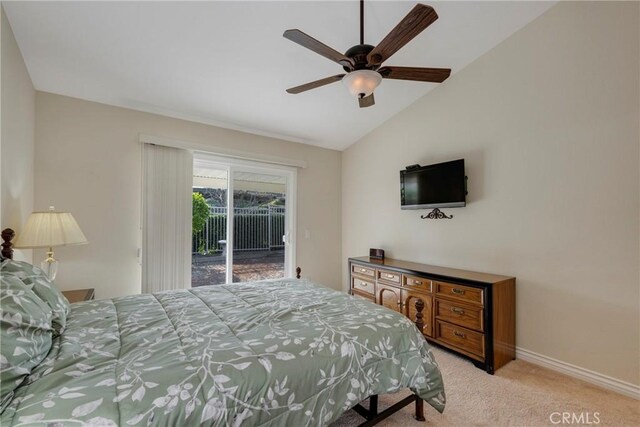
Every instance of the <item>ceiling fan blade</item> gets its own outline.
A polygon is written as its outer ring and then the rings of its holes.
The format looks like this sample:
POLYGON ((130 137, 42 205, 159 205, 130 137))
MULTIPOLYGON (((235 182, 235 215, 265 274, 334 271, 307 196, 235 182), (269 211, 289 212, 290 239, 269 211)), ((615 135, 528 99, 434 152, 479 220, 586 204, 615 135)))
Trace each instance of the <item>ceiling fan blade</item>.
POLYGON ((430 25, 438 19, 438 15, 432 7, 418 3, 405 17, 368 55, 368 61, 369 65, 378 65, 385 61, 430 25))
POLYGON ((361 108, 363 108, 373 106, 375 103, 374 96, 373 92, 371 95, 364 97, 358 99, 360 109, 361 108))
POLYGON ((353 69, 354 65, 353 61, 349 58, 341 53, 315 39, 303 32, 297 29, 289 29, 284 32, 283 36, 288 39, 341 65, 353 69))
POLYGON ((410 67, 404 67, 386 66, 381 68, 377 71, 385 78, 391 79, 406 80, 441 83, 449 77, 451 73, 451 69, 445 68, 432 68, 410 67))
POLYGON ((288 89, 285 91, 291 94, 296 94, 316 88, 341 80, 344 76, 344 74, 341 74, 329 77, 308 83, 288 89))

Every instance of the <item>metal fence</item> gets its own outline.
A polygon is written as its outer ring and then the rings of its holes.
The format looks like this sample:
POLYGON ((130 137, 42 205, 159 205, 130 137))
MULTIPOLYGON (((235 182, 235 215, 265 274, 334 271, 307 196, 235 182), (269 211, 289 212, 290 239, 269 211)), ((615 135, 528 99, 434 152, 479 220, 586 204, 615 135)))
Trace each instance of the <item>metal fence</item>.
MULTIPOLYGON (((285 206, 269 206, 268 207, 234 208, 234 251, 250 251, 269 250, 283 248, 284 244, 282 239, 285 232, 285 206)), ((210 215, 202 232, 195 234, 192 239, 192 249, 193 253, 209 254, 223 251, 226 239, 227 207, 210 207, 210 215)))

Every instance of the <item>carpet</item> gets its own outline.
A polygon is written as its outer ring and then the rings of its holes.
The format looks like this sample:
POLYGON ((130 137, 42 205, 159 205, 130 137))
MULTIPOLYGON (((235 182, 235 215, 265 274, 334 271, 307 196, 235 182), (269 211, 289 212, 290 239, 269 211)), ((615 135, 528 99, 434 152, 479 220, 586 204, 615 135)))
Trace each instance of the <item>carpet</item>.
MULTIPOLYGON (((475 367, 471 362, 438 348, 433 348, 434 353, 442 371, 447 399, 447 407, 442 415, 425 403, 425 422, 418 422, 412 417, 414 405, 409 405, 377 425, 382 426, 422 427, 431 426, 453 426, 457 427, 472 426, 511 426, 526 427, 562 425, 591 425, 621 427, 640 425, 640 401, 598 387, 590 384, 520 360, 513 361, 500 369, 492 376, 475 367), (563 424, 562 417, 565 412, 569 414, 563 424)), ((330 427, 356 426, 365 420, 350 409, 330 427)), ((392 395, 382 395, 379 399, 379 410, 386 408, 409 394, 408 390, 392 395)))

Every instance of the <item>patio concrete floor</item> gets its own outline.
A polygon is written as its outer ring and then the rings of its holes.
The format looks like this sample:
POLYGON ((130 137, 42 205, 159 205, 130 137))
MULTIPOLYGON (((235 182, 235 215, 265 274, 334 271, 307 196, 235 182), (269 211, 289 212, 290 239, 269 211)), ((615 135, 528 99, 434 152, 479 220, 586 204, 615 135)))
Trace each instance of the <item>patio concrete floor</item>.
MULTIPOLYGON (((234 253, 233 258, 233 282, 251 281, 283 277, 284 273, 284 250, 282 249, 267 251, 239 251, 234 253)), ((194 255, 192 263, 192 287, 221 284, 225 284, 225 266, 226 260, 224 256, 216 255, 194 255)))

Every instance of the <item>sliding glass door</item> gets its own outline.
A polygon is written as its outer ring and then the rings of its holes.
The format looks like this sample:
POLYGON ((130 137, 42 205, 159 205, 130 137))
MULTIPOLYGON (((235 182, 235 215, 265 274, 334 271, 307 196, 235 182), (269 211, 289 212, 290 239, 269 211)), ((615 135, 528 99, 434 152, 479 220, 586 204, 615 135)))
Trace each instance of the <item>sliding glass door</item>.
POLYGON ((194 221, 192 286, 198 286, 286 277, 292 277, 294 268, 294 227, 295 169, 238 161, 227 161, 206 155, 196 156, 194 162, 194 194, 199 193, 203 196, 194 196, 194 221), (203 198, 209 213, 201 229, 196 223, 197 205, 202 205, 203 198))
POLYGON ((285 175, 258 173, 240 170, 235 170, 233 177, 233 233, 232 276, 233 282, 251 281, 264 279, 281 278, 285 276, 285 259, 287 180, 285 175))

